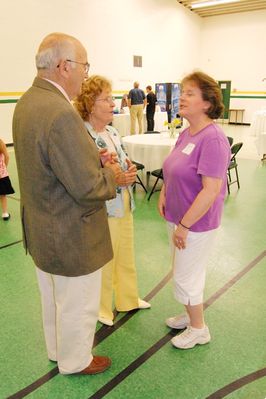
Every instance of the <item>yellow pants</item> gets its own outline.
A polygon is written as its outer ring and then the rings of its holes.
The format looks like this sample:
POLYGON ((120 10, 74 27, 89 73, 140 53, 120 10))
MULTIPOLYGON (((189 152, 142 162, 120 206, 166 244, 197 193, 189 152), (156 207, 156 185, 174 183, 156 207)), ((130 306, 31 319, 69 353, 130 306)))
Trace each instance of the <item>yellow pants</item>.
POLYGON ((130 134, 136 134, 136 119, 138 120, 139 132, 140 135, 143 131, 143 114, 144 106, 143 104, 139 104, 137 105, 132 105, 130 109, 130 115, 131 123, 130 134))
POLYGON ((115 306, 118 311, 127 311, 138 308, 138 294, 137 281, 134 252, 133 231, 133 217, 130 209, 128 192, 125 189, 124 194, 124 203, 125 215, 121 218, 109 217, 108 220, 114 254, 114 258, 103 267, 102 272, 102 279, 101 298, 99 316, 113 320, 113 292, 114 294, 115 306))

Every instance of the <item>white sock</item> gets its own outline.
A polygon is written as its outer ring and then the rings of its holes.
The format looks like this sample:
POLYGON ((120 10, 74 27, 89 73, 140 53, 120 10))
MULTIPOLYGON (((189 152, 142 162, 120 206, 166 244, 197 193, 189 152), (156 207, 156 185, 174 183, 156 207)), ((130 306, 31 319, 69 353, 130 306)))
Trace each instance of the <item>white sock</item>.
POLYGON ((203 326, 205 327, 200 328, 196 328, 191 326, 191 329, 197 331, 204 331, 206 327, 206 325, 203 326))

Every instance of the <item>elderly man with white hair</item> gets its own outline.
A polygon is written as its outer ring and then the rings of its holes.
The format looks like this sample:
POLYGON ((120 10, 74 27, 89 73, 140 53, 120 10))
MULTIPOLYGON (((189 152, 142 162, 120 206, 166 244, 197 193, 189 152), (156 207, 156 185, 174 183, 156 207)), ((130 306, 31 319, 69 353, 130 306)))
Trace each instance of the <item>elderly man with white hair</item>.
POLYGON ((31 88, 22 96, 16 107, 13 120, 13 135, 21 195, 21 215, 23 231, 24 246, 35 262, 41 296, 45 339, 49 360, 57 361, 60 374, 96 374, 110 367, 111 361, 107 356, 92 356, 92 349, 100 299, 101 267, 113 258, 113 254, 108 225, 105 201, 116 196, 117 179, 121 176, 122 171, 113 158, 102 153, 102 161, 93 141, 88 135, 81 118, 71 105, 71 100, 80 93, 82 81, 88 76, 89 65, 85 48, 76 38, 62 33, 52 33, 43 39, 36 56, 36 65, 38 73, 31 88))

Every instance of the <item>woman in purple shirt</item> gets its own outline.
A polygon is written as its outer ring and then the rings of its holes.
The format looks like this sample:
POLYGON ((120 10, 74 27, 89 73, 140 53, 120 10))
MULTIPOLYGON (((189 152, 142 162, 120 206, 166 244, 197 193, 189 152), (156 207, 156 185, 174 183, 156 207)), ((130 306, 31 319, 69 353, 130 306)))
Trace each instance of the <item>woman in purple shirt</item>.
POLYGON ((211 337, 207 326, 204 321, 203 308, 203 292, 205 284, 206 260, 212 246, 216 231, 220 224, 226 190, 227 172, 231 154, 228 140, 222 130, 213 120, 219 118, 223 110, 221 91, 216 81, 209 76, 201 72, 195 72, 185 77, 182 82, 182 90, 179 107, 179 114, 188 120, 190 126, 181 133, 174 149, 165 161, 163 166, 164 184, 161 191, 158 205, 160 215, 166 219, 173 251, 173 270, 174 292, 176 300, 183 304, 186 310, 185 314, 167 318, 166 323, 170 328, 181 329, 187 328, 184 332, 174 337, 171 342, 177 348, 188 349, 193 347, 197 344, 204 344, 210 341, 211 337))

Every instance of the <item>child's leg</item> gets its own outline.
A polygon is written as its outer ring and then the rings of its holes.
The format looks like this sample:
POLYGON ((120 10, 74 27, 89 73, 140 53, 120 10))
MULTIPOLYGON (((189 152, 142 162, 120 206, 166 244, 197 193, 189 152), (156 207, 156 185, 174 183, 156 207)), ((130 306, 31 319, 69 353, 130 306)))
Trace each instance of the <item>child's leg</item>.
POLYGON ((0 195, 0 200, 2 209, 2 213, 7 213, 7 199, 6 195, 0 195))
POLYGON ((8 220, 10 217, 10 216, 7 210, 7 196, 5 195, 0 195, 0 201, 2 209, 2 217, 4 220, 8 220))

